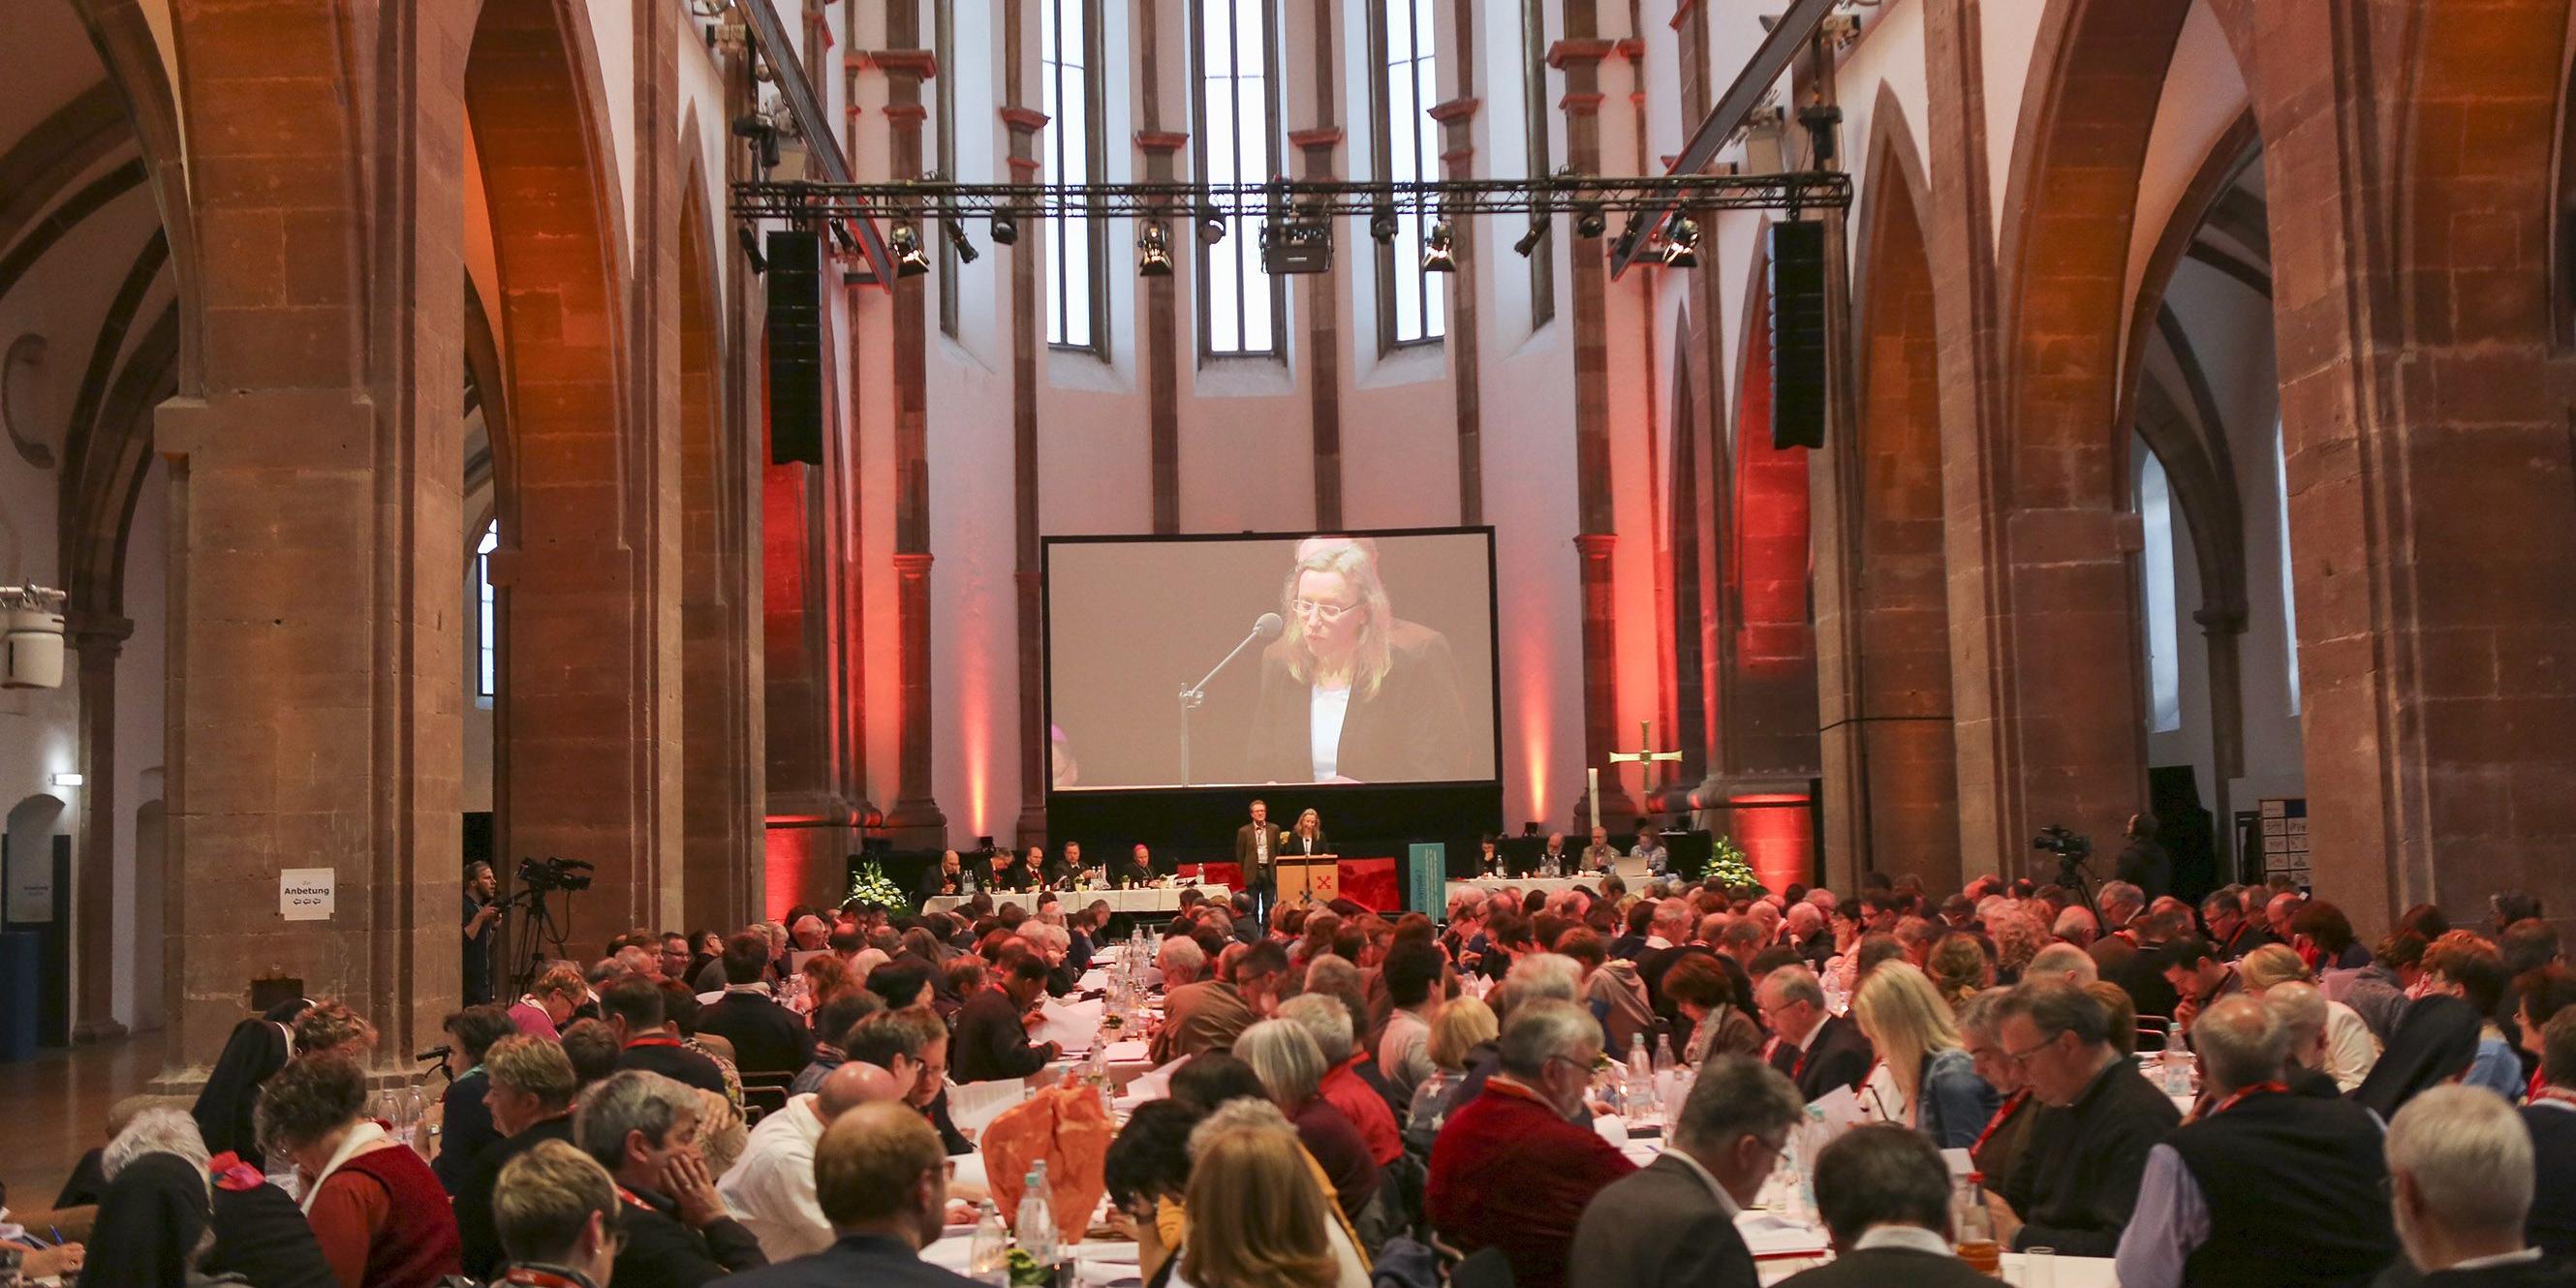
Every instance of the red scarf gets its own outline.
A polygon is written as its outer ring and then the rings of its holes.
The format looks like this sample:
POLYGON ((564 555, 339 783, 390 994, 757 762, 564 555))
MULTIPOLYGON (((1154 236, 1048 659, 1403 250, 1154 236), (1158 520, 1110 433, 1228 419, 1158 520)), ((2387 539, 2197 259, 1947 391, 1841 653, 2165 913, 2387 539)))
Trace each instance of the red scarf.
POLYGON ((2271 1081, 2252 1085, 2242 1088, 2207 1108, 2205 1112, 2194 1114, 2192 1120, 2203 1120, 2221 1115, 2245 1100, 2258 1094, 2275 1093, 2287 1094, 2287 1087, 2283 1082, 2271 1081))
POLYGON ((237 1153, 228 1151, 213 1158, 209 1163, 210 1178, 217 1187, 230 1192, 247 1192, 265 1183, 267 1178, 262 1171, 242 1162, 237 1153))

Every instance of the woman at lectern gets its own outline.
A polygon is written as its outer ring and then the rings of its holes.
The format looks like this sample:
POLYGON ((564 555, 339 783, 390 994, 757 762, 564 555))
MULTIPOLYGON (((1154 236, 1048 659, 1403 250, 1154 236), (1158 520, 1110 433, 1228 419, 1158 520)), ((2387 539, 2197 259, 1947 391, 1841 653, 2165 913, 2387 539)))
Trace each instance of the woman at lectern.
POLYGON ((1294 856, 1330 854, 1334 852, 1330 847, 1320 823, 1320 814, 1315 808, 1307 808, 1300 813, 1293 828, 1283 836, 1282 853, 1294 856))
POLYGON ((1283 636, 1263 651, 1260 691, 1249 738, 1250 775, 1255 781, 1331 783, 1458 780, 1480 772, 1469 765, 1469 742, 1450 647, 1439 631, 1395 618, 1371 549, 1354 539, 1334 538, 1305 541, 1282 589, 1283 636))

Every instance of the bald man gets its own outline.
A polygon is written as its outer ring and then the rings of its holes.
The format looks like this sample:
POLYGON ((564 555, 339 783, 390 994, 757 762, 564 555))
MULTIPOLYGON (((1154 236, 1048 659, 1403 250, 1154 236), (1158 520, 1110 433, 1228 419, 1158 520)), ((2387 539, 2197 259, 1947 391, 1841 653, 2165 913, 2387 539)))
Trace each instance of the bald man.
POLYGON ((765 1117, 752 1131, 742 1154, 718 1182, 717 1190, 727 1207, 754 1236, 772 1264, 822 1250, 833 1242, 833 1232, 816 1197, 814 1161, 818 1143, 832 1123, 863 1104, 901 1101, 907 1089, 889 1070, 853 1060, 833 1070, 813 1093, 792 1097, 784 1111, 765 1117))

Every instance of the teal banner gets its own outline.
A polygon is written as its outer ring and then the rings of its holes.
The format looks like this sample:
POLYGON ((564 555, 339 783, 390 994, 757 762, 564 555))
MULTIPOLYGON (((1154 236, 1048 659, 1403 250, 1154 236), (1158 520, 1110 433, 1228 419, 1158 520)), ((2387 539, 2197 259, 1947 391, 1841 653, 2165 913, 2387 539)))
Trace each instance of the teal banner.
POLYGON ((1407 891, 1407 908, 1430 916, 1436 921, 1445 914, 1446 883, 1445 845, 1438 843, 1414 843, 1409 848, 1407 891))

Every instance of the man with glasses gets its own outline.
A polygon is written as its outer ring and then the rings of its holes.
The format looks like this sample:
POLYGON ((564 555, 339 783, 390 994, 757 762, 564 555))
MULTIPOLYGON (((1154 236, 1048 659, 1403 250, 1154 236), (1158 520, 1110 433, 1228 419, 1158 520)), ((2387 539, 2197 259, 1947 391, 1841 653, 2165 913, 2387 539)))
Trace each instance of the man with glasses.
POLYGON ((2022 1227, 2012 1237, 2012 1247, 2048 1246, 2065 1255, 2112 1256, 2135 1209, 2147 1155, 2181 1119, 2173 1103, 2112 1046, 2108 1009, 2083 989, 2058 980, 2019 985, 1997 1008, 1996 1033, 2006 1055, 2022 1073, 2033 1096, 2047 1108, 2031 1128, 2031 1157, 2015 1176, 2007 1178, 2005 1198, 2022 1227))
POLYGON ((1602 1049, 1602 1027, 1589 1011, 1571 1002, 1550 999, 1514 1003, 1499 1039, 1499 1067, 1475 1096, 1449 1115, 1432 1148, 1425 1210, 1439 1236, 1465 1253, 1496 1246, 1508 1260, 1516 1288, 1565 1288, 1572 1245, 1586 1208, 1606 1187, 1638 1170, 1623 1153, 1590 1128, 1586 1099, 1594 1064, 1602 1049))
POLYGON ((1735 1225, 1737 1214, 1752 1202, 1775 1168, 1792 1127, 1803 1115, 1803 1102, 1787 1079, 1759 1061, 1743 1055, 1720 1055, 1704 1065, 1676 1119, 1670 1147, 1649 1166, 1602 1189, 1585 1210, 1571 1247, 1570 1288, 1754 1288, 1760 1281, 1752 1258, 1735 1225))
POLYGON ((1803 966, 1783 966, 1766 975, 1756 991, 1756 1007, 1762 1024, 1775 1036, 1769 1052, 1769 1062, 1792 1080, 1804 1100, 1812 1102, 1843 1086, 1856 1090, 1869 1073, 1874 1059, 1870 1041, 1849 1021, 1828 1011, 1819 979, 1803 966))

